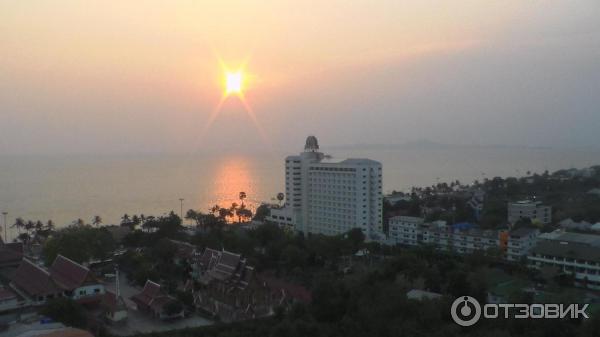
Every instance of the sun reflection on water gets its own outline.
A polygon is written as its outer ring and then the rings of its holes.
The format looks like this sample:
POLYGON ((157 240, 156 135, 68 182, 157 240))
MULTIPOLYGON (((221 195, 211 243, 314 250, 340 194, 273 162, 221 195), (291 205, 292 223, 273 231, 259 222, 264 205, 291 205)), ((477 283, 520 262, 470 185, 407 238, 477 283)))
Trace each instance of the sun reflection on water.
POLYGON ((213 182, 212 192, 214 196, 213 202, 206 206, 207 210, 216 204, 222 207, 227 208, 231 207, 233 203, 241 204, 239 197, 240 192, 244 192, 248 195, 243 204, 249 209, 254 211, 256 206, 256 192, 250 172, 249 164, 245 158, 241 157, 233 157, 222 162, 222 166, 218 167, 213 182))

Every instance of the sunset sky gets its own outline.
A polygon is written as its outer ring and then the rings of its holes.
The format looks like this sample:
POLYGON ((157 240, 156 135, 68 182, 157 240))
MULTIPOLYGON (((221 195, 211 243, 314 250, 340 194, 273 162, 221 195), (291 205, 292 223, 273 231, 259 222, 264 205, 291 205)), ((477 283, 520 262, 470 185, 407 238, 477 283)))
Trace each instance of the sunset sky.
POLYGON ((39 1, 0 1, 0 154, 109 153, 235 151, 260 148, 299 149, 307 134, 315 134, 323 144, 398 144, 422 139, 451 144, 496 144, 569 147, 600 146, 600 1, 463 0, 459 1, 174 1, 39 1), (244 97, 259 123, 257 128, 238 96, 227 97, 210 127, 206 123, 223 95, 223 73, 218 60, 233 68, 246 64, 244 97))

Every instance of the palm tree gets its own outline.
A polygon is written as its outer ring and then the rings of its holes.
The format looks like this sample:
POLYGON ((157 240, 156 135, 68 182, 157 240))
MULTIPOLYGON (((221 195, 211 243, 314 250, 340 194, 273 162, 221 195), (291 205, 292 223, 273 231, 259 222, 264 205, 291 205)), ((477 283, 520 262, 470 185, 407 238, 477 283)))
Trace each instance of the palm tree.
POLYGON ((221 207, 217 204, 216 204, 210 208, 209 211, 211 213, 216 216, 220 213, 220 211, 221 207))
POLYGON ((285 197, 284 193, 281 192, 277 194, 277 197, 276 197, 279 202, 279 206, 281 207, 282 201, 283 201, 285 197))
POLYGON ((131 221, 129 216, 128 214, 124 214, 121 218, 121 226, 128 226, 130 222, 131 221))
POLYGON ((241 202, 241 206, 244 206, 244 199, 248 198, 247 197, 246 192, 242 191, 240 192, 239 193, 239 198, 241 202))
POLYGON ((141 220, 140 219, 137 215, 133 215, 131 219, 132 227, 132 229, 135 229, 136 226, 140 224, 141 220))
POLYGON ((19 234, 18 239, 19 240, 27 247, 31 239, 31 237, 29 233, 26 232, 24 233, 19 234))
POLYGON ((54 227, 54 222, 52 220, 48 220, 46 226, 46 230, 50 232, 54 230, 55 226, 54 227))
POLYGON ((92 224, 97 227, 101 225, 103 221, 101 217, 97 215, 93 217, 92 224))
POLYGON ((228 217, 232 217, 233 215, 233 213, 231 209, 229 208, 220 208, 218 214, 219 212, 219 216, 218 216, 223 222, 228 217))
POLYGON ((35 224, 35 234, 36 236, 40 234, 40 233, 44 228, 44 224, 40 221, 38 220, 35 224))
MULTIPOLYGON (((238 217, 238 223, 241 223, 241 219, 242 217, 243 211, 245 208, 245 206, 243 204, 238 207, 232 209, 232 210, 238 217)), ((235 203, 231 205, 233 206, 235 203)))
POLYGON ((237 203, 233 202, 231 205, 230 209, 229 207, 230 213, 229 217, 234 217, 234 216, 239 208, 239 205, 237 203))
POLYGON ((238 208, 237 208, 235 212, 238 217, 238 222, 241 223, 243 217, 245 221, 246 220, 252 217, 252 212, 243 205, 242 205, 238 208))
POLYGON ((142 225, 142 229, 149 231, 156 226, 155 219, 155 217, 153 216, 148 216, 144 218, 146 219, 142 225))
POLYGON ((22 230, 20 229, 25 227, 25 222, 23 218, 19 217, 15 219, 15 223, 10 227, 13 228, 17 228, 19 235, 21 231, 22 230))
POLYGON ((25 229, 27 234, 30 234, 33 230, 35 227, 35 223, 33 221, 29 220, 25 223, 25 229))
POLYGON ((185 219, 190 221, 190 225, 192 220, 198 221, 198 212, 192 209, 189 209, 186 213, 184 217, 185 219))

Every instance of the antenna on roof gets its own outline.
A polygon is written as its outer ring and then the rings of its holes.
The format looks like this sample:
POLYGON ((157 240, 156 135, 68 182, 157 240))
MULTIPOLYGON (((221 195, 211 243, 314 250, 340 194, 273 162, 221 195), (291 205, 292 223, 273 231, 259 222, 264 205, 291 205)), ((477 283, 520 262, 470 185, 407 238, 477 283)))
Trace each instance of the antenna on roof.
POLYGON ((117 263, 115 266, 115 277, 116 293, 117 299, 121 296, 120 293, 119 273, 118 265, 117 263))

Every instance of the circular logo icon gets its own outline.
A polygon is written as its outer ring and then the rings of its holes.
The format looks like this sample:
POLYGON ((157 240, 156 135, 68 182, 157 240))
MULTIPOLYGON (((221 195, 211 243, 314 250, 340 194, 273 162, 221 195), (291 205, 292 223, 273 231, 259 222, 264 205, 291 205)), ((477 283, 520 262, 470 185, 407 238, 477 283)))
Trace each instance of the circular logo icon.
POLYGON ((481 315, 481 307, 479 303, 475 298, 468 296, 461 296, 454 301, 451 307, 451 315, 454 321, 458 324, 465 327, 473 325, 480 319, 481 315))

